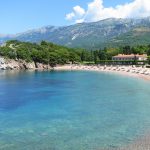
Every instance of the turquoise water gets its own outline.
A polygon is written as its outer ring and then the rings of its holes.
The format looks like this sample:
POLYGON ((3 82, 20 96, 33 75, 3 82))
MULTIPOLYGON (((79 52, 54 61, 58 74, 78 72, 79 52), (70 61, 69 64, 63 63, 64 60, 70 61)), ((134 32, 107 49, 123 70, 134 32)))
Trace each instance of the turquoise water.
POLYGON ((141 79, 135 79, 131 77, 120 76, 115 74, 92 72, 47 72, 9 72, 0 72, 0 150, 100 150, 104 148, 113 149, 130 143, 150 129, 150 83, 141 79))

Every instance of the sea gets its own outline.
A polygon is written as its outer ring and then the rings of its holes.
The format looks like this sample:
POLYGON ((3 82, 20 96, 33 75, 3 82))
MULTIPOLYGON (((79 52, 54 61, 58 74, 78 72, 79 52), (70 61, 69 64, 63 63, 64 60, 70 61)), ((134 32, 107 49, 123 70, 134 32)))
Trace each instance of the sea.
POLYGON ((135 141, 140 137, 143 136, 150 131, 150 82, 143 79, 113 73, 85 71, 0 71, 0 150, 103 150, 108 149, 110 150, 125 146, 135 141))

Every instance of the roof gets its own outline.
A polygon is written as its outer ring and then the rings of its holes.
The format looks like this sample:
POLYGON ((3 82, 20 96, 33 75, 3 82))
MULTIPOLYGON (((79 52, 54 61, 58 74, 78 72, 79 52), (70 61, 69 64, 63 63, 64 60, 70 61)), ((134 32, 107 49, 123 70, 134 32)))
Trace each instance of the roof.
POLYGON ((141 55, 137 54, 138 55, 133 54, 129 55, 119 54, 115 56, 112 57, 115 58, 133 58, 138 57, 147 58, 147 55, 145 54, 141 55))

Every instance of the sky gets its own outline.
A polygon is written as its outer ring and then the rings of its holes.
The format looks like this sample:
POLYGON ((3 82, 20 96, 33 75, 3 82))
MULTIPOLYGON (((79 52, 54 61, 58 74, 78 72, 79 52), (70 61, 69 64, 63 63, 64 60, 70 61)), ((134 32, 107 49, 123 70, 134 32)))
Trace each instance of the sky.
POLYGON ((150 14, 150 0, 0 0, 0 34, 13 34, 23 32, 32 29, 38 28, 49 25, 60 26, 68 25, 76 23, 97 21, 108 18, 112 18, 145 17, 150 14))

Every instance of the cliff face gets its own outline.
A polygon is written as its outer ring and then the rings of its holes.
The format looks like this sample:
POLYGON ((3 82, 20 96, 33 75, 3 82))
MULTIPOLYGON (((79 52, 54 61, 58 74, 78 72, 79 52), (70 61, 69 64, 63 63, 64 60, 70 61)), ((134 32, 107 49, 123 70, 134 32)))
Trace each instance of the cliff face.
POLYGON ((40 63, 31 62, 27 62, 23 60, 18 60, 8 59, 4 59, 4 62, 0 62, 0 69, 7 70, 28 70, 32 69, 33 70, 37 69, 42 70, 47 70, 52 69, 52 67, 48 65, 40 63))

